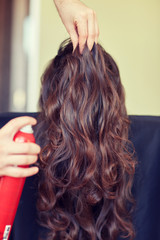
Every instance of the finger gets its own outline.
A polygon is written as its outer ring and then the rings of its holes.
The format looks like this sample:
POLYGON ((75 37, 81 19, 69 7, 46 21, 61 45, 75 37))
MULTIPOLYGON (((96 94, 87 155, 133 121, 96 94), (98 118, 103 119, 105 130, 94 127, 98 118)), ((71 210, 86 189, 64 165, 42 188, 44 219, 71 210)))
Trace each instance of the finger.
POLYGON ((35 155, 40 153, 40 146, 34 143, 20 143, 12 142, 7 144, 6 149, 4 146, 3 154, 10 154, 8 155, 15 154, 22 154, 35 155))
POLYGON ((78 44, 78 34, 76 30, 76 25, 74 30, 74 28, 73 28, 68 31, 73 45, 73 53, 76 48, 78 44))
POLYGON ((15 118, 11 120, 2 128, 1 127, 0 133, 0 137, 6 136, 9 137, 13 138, 13 137, 18 130, 23 127, 27 125, 35 125, 37 121, 36 120, 36 119, 32 117, 24 116, 25 117, 21 117, 15 118))
POLYGON ((76 23, 79 39, 78 38, 79 45, 79 49, 81 54, 82 54, 85 44, 87 40, 88 35, 87 34, 88 30, 87 27, 88 29, 87 24, 87 19, 85 18, 83 18, 79 21, 77 21, 77 25, 76 23))
POLYGON ((7 165, 14 165, 18 166, 19 165, 30 165, 36 163, 38 159, 38 156, 36 155, 9 155, 7 158, 7 165))
POLYGON ((26 165, 30 165, 36 163, 38 159, 38 155, 30 155, 24 154, 26 155, 10 155, 1 157, 0 166, 1 169, 7 166, 13 165, 11 166, 26 165))
POLYGON ((37 174, 39 170, 38 167, 33 167, 25 168, 10 166, 8 166, 4 168, 2 169, 4 170, 0 169, 0 176, 4 176, 19 177, 27 177, 37 174))
POLYGON ((97 44, 98 43, 99 33, 99 27, 96 15, 95 13, 95 43, 97 44))
POLYGON ((88 34, 87 45, 89 49, 90 50, 91 50, 94 44, 96 35, 95 22, 95 15, 94 11, 91 11, 88 16, 88 34))

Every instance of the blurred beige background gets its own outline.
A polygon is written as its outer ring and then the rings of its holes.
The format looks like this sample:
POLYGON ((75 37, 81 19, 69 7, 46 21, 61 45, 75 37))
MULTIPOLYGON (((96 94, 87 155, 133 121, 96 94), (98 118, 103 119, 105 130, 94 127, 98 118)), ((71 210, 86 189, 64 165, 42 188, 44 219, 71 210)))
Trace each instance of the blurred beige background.
MULTIPOLYGON (((126 91, 126 103, 129 114, 148 115, 160 115, 160 32, 160 0, 114 0, 110 1, 106 0, 85 0, 84 3, 92 8, 96 11, 100 29, 100 34, 99 41, 103 46, 115 59, 119 67, 122 81, 126 91)), ((54 57, 60 44, 68 35, 59 17, 52 0, 40 0, 40 31, 39 56, 38 75, 40 76, 44 70, 48 60, 54 57)))
MULTIPOLYGON (((40 78, 49 60, 55 56, 61 42, 69 36, 58 14, 55 6, 52 0, 0 0, 0 112, 6 112, 10 111, 19 112, 30 112, 37 111, 38 101, 40 89, 40 78)), ((159 94, 160 90, 160 0, 84 0, 84 3, 96 11, 99 24, 100 32, 99 41, 103 46, 115 59, 119 67, 122 81, 126 91, 126 103, 129 114, 146 115, 160 115, 160 98, 159 94)))

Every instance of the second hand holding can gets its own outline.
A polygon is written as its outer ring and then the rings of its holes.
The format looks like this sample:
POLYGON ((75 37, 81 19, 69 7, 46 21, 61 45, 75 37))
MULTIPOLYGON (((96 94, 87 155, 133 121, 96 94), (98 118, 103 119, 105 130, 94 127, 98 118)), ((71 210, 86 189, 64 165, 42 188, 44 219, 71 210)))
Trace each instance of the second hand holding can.
MULTIPOLYGON (((15 178, 15 177, 4 176, 0 178, 0 239, 7 240, 9 239, 10 234, 11 230, 14 220, 18 206, 25 181, 26 178, 24 177, 15 178)), ((15 135, 13 139, 15 142, 20 143, 25 143, 30 142, 35 143, 35 139, 33 133, 33 131, 31 125, 27 125, 18 131, 15 135)), ((24 165, 20 167, 28 167, 28 165, 24 165)))

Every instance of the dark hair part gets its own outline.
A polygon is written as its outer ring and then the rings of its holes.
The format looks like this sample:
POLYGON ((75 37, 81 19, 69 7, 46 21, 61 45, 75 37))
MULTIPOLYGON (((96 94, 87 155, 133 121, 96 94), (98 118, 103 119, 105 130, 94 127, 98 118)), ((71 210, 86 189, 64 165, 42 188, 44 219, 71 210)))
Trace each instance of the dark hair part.
POLYGON ((95 45, 90 52, 86 46, 81 56, 77 48, 73 53, 72 42, 68 40, 62 43, 57 55, 50 63, 42 77, 42 86, 40 98, 40 105, 41 111, 38 127, 40 134, 39 138, 42 146, 40 157, 41 176, 39 186, 39 197, 38 206, 40 213, 40 218, 43 225, 51 231, 47 239, 62 240, 115 240, 120 233, 125 238, 134 239, 135 234, 131 217, 131 212, 134 201, 132 195, 131 190, 136 163, 130 150, 131 145, 128 139, 128 135, 129 121, 126 113, 124 91, 121 82, 118 67, 113 59, 99 44, 95 45))

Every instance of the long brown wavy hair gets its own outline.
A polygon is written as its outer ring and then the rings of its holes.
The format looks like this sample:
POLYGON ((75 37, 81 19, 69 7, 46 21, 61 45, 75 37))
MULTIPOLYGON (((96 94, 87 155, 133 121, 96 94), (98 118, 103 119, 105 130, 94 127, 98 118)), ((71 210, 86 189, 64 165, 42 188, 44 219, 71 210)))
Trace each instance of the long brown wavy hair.
POLYGON ((129 122, 126 111, 125 103, 124 90, 120 78, 118 67, 113 59, 99 44, 95 45, 90 52, 86 46, 82 55, 77 49, 73 52, 72 42, 69 40, 62 42, 57 55, 50 63, 42 77, 42 85, 40 99, 40 107, 41 111, 39 119, 38 129, 42 150, 40 156, 40 165, 41 173, 39 185, 39 196, 38 207, 42 224, 49 229, 48 239, 53 240, 115 240, 120 234, 125 238, 134 239, 135 233, 134 228, 132 223, 131 212, 134 201, 131 190, 135 168, 135 162, 128 137, 129 122))

